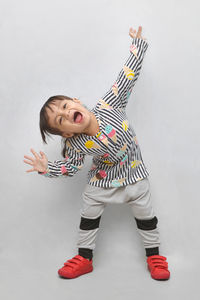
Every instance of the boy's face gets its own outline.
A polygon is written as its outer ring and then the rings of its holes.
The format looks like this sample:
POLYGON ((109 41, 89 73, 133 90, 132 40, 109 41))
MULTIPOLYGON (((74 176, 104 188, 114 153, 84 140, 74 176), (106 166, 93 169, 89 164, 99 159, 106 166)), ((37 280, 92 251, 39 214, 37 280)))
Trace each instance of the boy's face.
POLYGON ((74 98, 73 97, 73 101, 71 100, 57 100, 49 105, 50 109, 47 107, 46 109, 48 117, 48 122, 50 126, 50 127, 58 129, 62 132, 62 136, 68 138, 66 137, 71 137, 76 133, 87 133, 91 126, 92 117, 92 113, 85 108, 78 99, 74 98))

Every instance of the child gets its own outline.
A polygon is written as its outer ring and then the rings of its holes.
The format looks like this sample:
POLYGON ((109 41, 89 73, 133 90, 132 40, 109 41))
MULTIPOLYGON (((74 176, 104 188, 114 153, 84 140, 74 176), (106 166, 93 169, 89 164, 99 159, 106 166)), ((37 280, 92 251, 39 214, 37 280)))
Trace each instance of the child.
POLYGON ((74 278, 93 270, 92 261, 94 248, 102 213, 107 203, 128 203, 131 209, 137 225, 137 229, 143 241, 147 259, 147 265, 152 277, 157 280, 167 280, 170 276, 166 257, 159 255, 159 247, 160 243, 157 225, 158 220, 154 213, 152 206, 148 172, 143 161, 136 135, 127 118, 125 109, 134 85, 138 78, 146 51, 148 47, 147 40, 141 37, 142 28, 140 25, 137 32, 130 27, 129 35, 133 38, 130 48, 130 54, 115 82, 107 93, 100 99, 92 110, 88 110, 78 99, 60 95, 49 98, 40 111, 40 128, 43 141, 46 143, 46 135, 55 134, 64 137, 63 161, 57 160, 51 163, 43 152, 37 153, 31 149, 34 158, 26 155, 24 162, 32 166, 27 172, 37 171, 44 176, 53 178, 67 176, 72 176, 83 167, 85 155, 93 155, 92 165, 88 173, 87 183, 83 195, 83 202, 79 232, 78 245, 78 255, 65 262, 63 267, 58 270, 59 276, 67 278, 74 278))

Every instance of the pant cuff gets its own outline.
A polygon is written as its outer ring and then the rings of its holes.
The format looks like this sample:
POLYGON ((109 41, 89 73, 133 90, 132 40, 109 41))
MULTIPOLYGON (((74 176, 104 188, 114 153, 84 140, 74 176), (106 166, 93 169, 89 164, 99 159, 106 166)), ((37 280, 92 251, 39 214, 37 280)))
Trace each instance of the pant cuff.
POLYGON ((155 247, 153 248, 145 248, 146 252, 146 256, 148 257, 149 256, 155 255, 159 255, 159 247, 155 247))
POLYGON ((78 248, 78 254, 83 257, 91 260, 93 257, 93 250, 92 249, 84 248, 78 248))

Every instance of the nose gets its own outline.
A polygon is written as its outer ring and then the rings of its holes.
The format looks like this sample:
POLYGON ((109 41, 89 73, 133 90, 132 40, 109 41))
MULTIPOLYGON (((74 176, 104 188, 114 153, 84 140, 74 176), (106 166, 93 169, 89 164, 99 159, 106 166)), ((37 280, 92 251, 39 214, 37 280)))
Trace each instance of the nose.
POLYGON ((64 110, 66 111, 62 111, 60 112, 61 116, 62 116, 66 118, 68 119, 66 120, 70 120, 70 111, 68 110, 64 110))

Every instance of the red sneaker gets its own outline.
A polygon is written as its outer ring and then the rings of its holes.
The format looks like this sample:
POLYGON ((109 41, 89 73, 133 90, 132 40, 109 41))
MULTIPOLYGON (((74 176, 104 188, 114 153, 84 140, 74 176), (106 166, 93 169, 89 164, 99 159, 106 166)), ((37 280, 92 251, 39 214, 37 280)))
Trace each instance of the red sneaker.
POLYGON ((58 273, 61 277, 68 278, 74 278, 84 274, 87 273, 91 272, 93 270, 92 261, 91 259, 89 262, 89 260, 79 255, 76 255, 76 256, 71 259, 70 259, 64 263, 64 265, 60 270, 59 268, 58 273))
POLYGON ((165 280, 169 279, 170 275, 170 273, 168 269, 168 264, 166 261, 166 257, 158 255, 151 255, 153 256, 149 256, 147 259, 148 268, 151 274, 151 276, 153 279, 160 280, 165 280))

